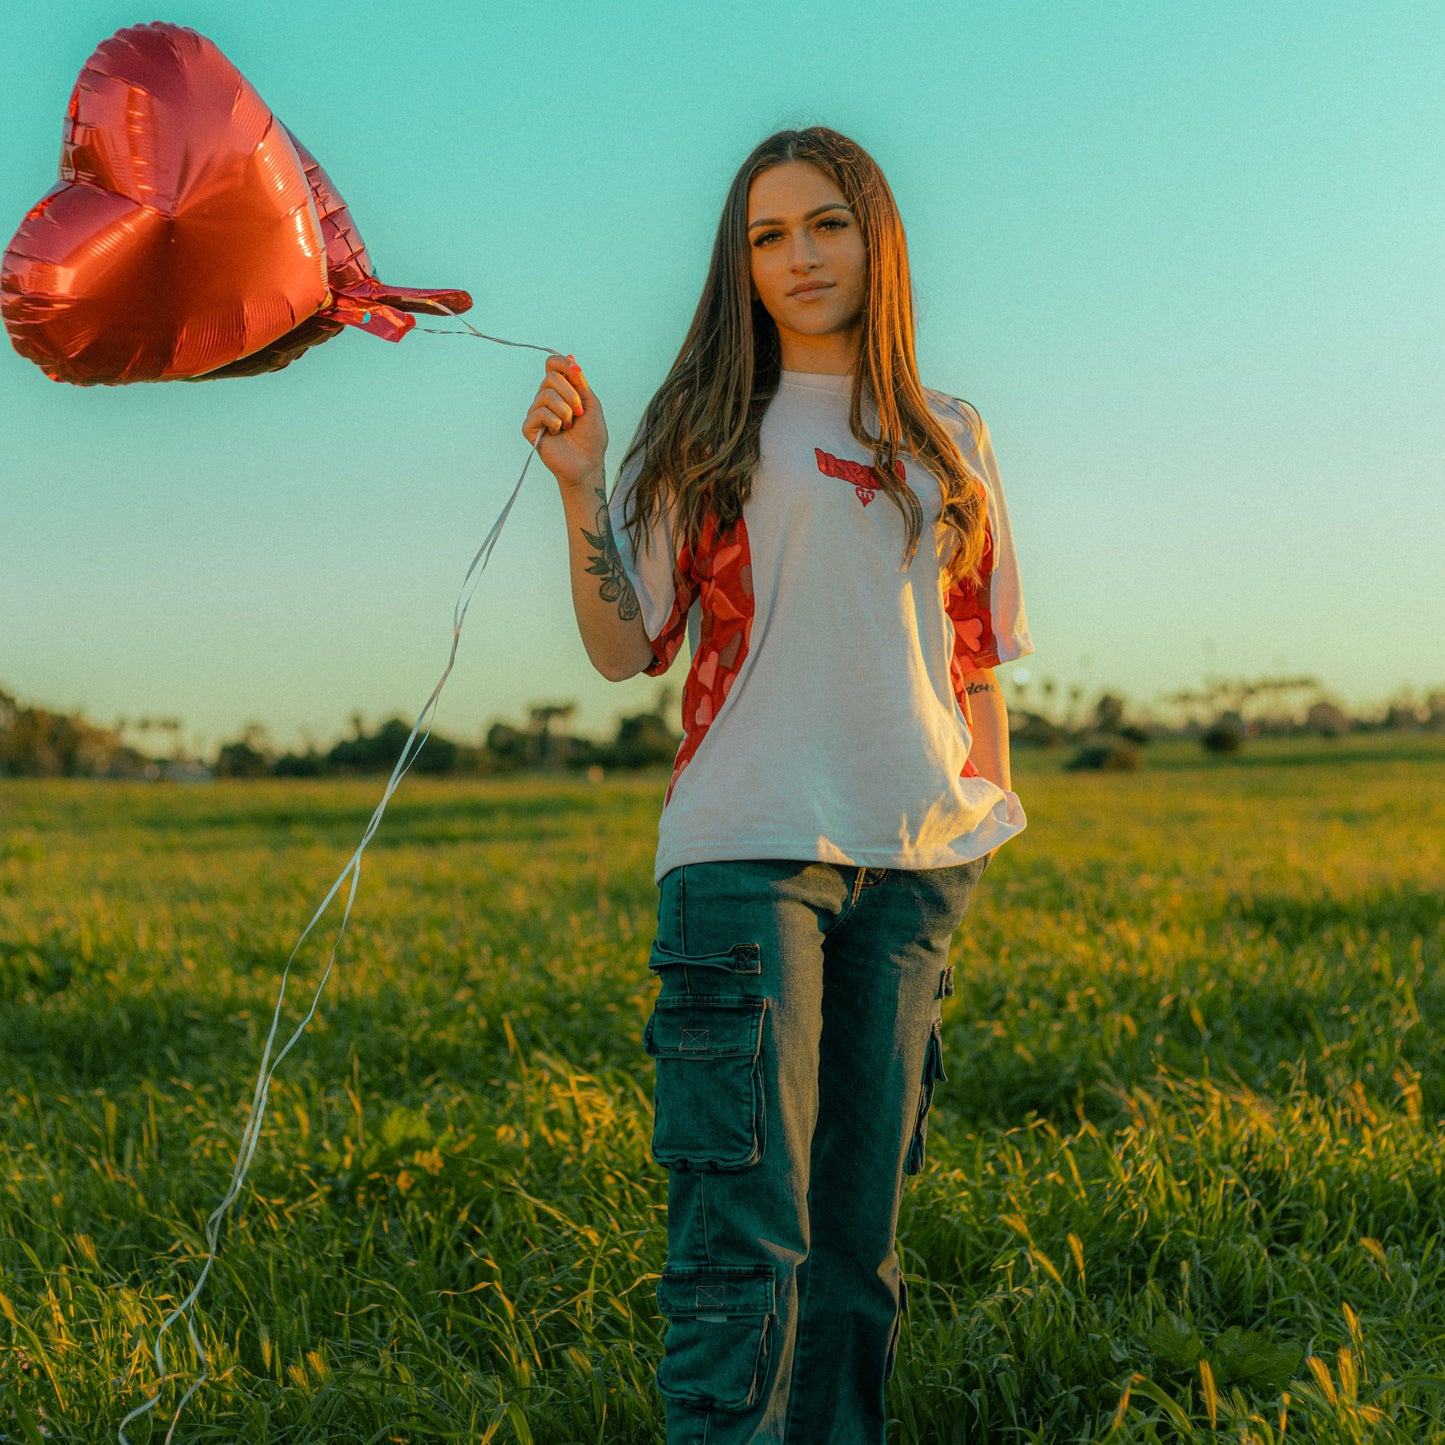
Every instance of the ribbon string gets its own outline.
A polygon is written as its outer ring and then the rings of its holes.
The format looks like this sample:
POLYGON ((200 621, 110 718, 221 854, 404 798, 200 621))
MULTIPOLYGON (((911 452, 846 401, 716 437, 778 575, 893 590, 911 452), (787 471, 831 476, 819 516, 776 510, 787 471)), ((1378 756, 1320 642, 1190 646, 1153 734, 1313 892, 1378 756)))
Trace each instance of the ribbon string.
MULTIPOLYGON (((162 1339, 175 1322, 184 1316, 190 1342, 200 1362, 200 1373, 181 1398, 163 1443, 170 1445, 185 1406, 208 1378, 209 1359, 194 1323, 194 1307, 216 1260, 221 1223, 242 1190, 258 1146, 272 1078, 314 1017, 346 929, 360 882, 362 854, 378 829, 390 799, 429 738, 439 697, 453 669, 467 611, 546 430, 534 439, 513 489, 466 571, 454 607, 450 651, 444 668, 414 725, 357 847, 297 939, 284 967, 249 1111, 227 1191, 205 1224, 207 1252, 200 1274, 190 1292, 165 1316, 154 1341, 154 1356, 159 1374, 154 1395, 124 1417, 118 1429, 118 1445, 130 1445, 124 1427, 156 1407, 164 1384, 173 1372, 167 1372, 162 1352, 162 1339), (301 949, 343 887, 346 891, 343 913, 324 968, 304 1017, 272 1058, 291 970, 301 949)), ((471 335, 482 340, 559 355, 553 348, 487 336, 459 317, 468 331, 441 334, 471 335)))
POLYGON ((527 343, 508 340, 482 333, 465 318, 439 302, 432 302, 462 324, 465 330, 420 327, 416 329, 435 335, 467 336, 505 346, 535 350, 551 355, 564 355, 556 349, 532 343, 527 343))

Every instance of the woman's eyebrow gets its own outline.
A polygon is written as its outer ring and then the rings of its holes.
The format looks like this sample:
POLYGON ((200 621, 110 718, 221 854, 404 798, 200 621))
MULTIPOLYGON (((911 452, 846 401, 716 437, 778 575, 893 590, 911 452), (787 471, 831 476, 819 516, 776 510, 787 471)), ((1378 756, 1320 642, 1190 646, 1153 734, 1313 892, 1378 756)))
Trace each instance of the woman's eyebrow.
MULTIPOLYGON (((801 219, 806 222, 827 211, 834 209, 848 211, 851 215, 851 208, 844 201, 835 203, 829 203, 815 208, 804 215, 801 219)), ((760 226, 777 226, 785 224, 783 220, 772 218, 763 218, 750 222, 747 229, 750 231, 760 226)))

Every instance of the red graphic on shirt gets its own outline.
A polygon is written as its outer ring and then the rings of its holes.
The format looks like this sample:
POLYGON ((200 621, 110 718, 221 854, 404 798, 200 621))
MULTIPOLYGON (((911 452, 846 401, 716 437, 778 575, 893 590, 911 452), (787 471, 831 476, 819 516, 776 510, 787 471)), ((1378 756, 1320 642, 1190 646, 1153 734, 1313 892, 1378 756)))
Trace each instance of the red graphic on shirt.
MULTIPOLYGON (((868 506, 874 498, 882 479, 874 466, 839 458, 819 448, 815 448, 818 470, 827 476, 844 480, 853 484, 858 498, 864 507, 868 506)), ((894 460, 893 471, 899 482, 907 479, 902 461, 894 460)))
MULTIPOLYGON (((954 625, 954 643, 950 664, 951 683, 959 706, 971 734, 973 723, 967 687, 970 674, 996 666, 1001 661, 993 622, 992 587, 995 564, 994 532, 988 509, 988 493, 981 479, 975 475, 974 479, 984 506, 985 524, 984 545, 976 577, 955 583, 945 595, 945 610, 954 625)), ((983 432, 981 419, 969 405, 957 398, 949 398, 953 409, 976 444, 983 432)), ((970 756, 960 772, 963 777, 980 776, 979 771, 970 756)))
MULTIPOLYGON (((984 547, 976 578, 967 578, 952 585, 945 597, 945 611, 954 624, 954 645, 950 665, 952 687, 965 718, 972 728, 971 710, 966 690, 966 680, 971 673, 999 665, 1000 660, 992 615, 992 585, 995 557, 992 524, 988 522, 985 529, 984 547)), ((978 771, 969 758, 962 771, 963 776, 978 776, 978 771)))
POLYGON ((696 551, 685 546, 677 558, 674 577, 674 607, 664 627, 652 644, 656 659, 645 671, 652 676, 667 671, 681 645, 691 604, 697 599, 700 606, 700 635, 684 689, 682 708, 684 734, 665 801, 669 801, 677 779, 695 755, 707 731, 723 705, 747 655, 754 609, 751 560, 746 527, 742 519, 720 533, 714 515, 706 516, 696 551))

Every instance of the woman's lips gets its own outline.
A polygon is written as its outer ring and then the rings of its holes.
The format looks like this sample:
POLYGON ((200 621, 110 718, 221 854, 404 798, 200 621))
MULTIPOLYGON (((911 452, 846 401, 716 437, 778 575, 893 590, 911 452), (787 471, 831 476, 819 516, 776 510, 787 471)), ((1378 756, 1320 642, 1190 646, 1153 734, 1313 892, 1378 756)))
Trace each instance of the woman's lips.
POLYGON ((811 296, 832 288, 834 283, 819 281, 815 281, 802 284, 789 290, 788 297, 799 298, 811 296))

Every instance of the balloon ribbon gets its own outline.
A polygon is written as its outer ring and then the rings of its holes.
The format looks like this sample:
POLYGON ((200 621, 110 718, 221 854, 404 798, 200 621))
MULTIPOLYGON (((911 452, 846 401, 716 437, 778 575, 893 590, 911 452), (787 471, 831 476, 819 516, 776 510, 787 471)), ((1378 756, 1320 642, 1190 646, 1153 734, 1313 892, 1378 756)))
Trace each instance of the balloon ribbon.
MULTIPOLYGON (((163 1445, 170 1445, 185 1406, 208 1378, 209 1359, 195 1326, 193 1308, 216 1260, 221 1223, 243 1187, 257 1149, 273 1076, 314 1016, 344 935, 360 881, 362 854, 377 831, 389 801, 429 737, 439 697, 453 669, 466 613, 545 432, 537 433, 513 489, 466 571, 454 606, 452 636, 446 665, 418 716, 359 843, 298 938, 284 968, 248 1116, 227 1192, 205 1223, 207 1254, 195 1286, 163 1320, 155 1339, 154 1354, 159 1374, 155 1394, 123 1418, 118 1429, 119 1445, 130 1445, 124 1426, 156 1407, 165 1381, 170 1377, 162 1355, 162 1338, 179 1318, 184 1317, 189 1337, 201 1365, 201 1371, 180 1400, 163 1445), (281 1048, 273 1053, 291 969, 300 950, 342 888, 346 890, 344 910, 324 968, 305 1015, 281 1048)), ((487 336, 459 317, 467 331, 451 333, 560 356, 553 348, 487 336)))

